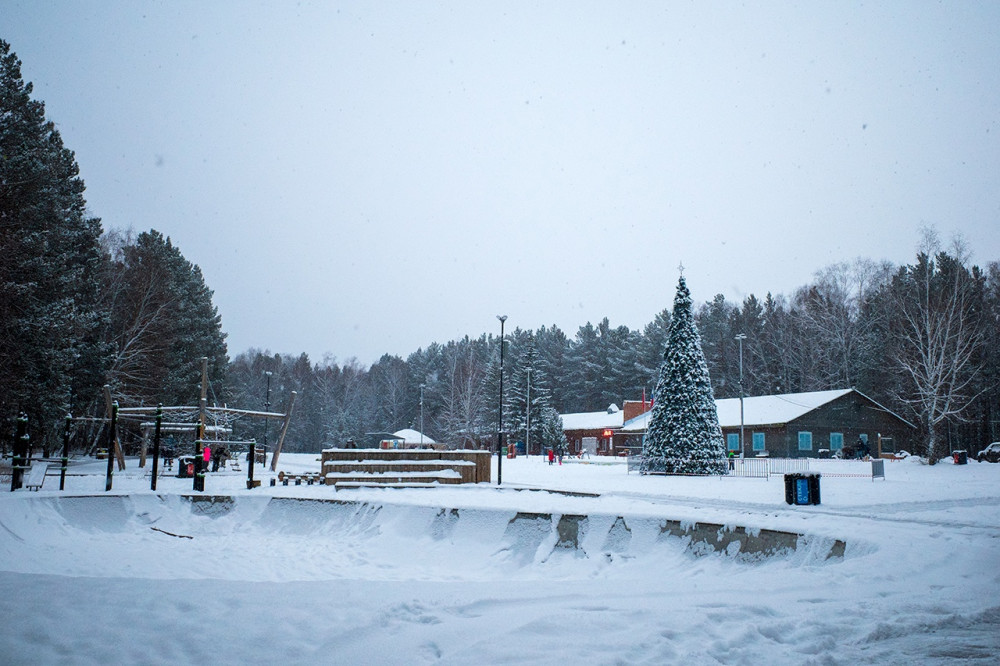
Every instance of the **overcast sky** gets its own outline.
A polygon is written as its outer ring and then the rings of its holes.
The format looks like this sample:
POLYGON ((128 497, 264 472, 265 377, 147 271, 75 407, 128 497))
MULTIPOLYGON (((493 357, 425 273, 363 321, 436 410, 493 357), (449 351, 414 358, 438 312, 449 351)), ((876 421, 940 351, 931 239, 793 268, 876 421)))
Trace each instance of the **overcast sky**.
POLYGON ((78 159, 91 212, 108 228, 158 229, 201 267, 223 318, 231 357, 251 347, 372 363, 385 352, 404 356, 431 343, 500 331, 496 314, 509 314, 508 329, 556 324, 572 336, 588 320, 640 328, 671 303, 681 261, 695 301, 792 292, 823 266, 861 256, 904 263, 914 258, 923 225, 934 225, 943 238, 963 234, 979 264, 1000 259, 1000 2, 801 3, 561 2, 48 2, 0 0, 0 34, 23 61, 23 73, 78 159))

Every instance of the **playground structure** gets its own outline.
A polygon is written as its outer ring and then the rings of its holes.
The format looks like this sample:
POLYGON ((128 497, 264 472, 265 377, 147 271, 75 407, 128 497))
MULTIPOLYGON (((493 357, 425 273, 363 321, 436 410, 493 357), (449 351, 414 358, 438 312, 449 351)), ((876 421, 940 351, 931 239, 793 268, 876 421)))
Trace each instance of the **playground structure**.
POLYGON ((254 454, 248 456, 248 489, 259 486, 260 482, 253 479, 254 463, 258 458, 259 448, 254 440, 236 441, 228 439, 232 432, 232 423, 241 418, 259 418, 267 420, 281 420, 277 443, 271 457, 271 472, 275 471, 294 407, 297 392, 291 391, 286 412, 247 410, 207 404, 207 358, 202 357, 201 395, 198 406, 151 406, 121 407, 113 397, 109 385, 104 387, 106 417, 66 417, 61 459, 32 458, 29 453, 27 419, 23 413, 17 420, 17 431, 11 467, 11 492, 25 487, 25 474, 30 477, 29 489, 39 489, 44 481, 44 475, 53 462, 60 461, 60 490, 64 490, 69 458, 69 444, 73 423, 95 422, 108 424, 106 439, 107 468, 106 491, 112 490, 114 466, 116 460, 119 472, 125 470, 125 459, 119 435, 120 422, 133 422, 138 426, 142 437, 139 467, 145 467, 150 439, 153 446, 151 489, 156 490, 162 435, 192 435, 195 465, 194 490, 204 491, 204 463, 208 462, 205 452, 219 446, 228 448, 245 447, 254 454), (39 469, 43 478, 38 482, 39 469))

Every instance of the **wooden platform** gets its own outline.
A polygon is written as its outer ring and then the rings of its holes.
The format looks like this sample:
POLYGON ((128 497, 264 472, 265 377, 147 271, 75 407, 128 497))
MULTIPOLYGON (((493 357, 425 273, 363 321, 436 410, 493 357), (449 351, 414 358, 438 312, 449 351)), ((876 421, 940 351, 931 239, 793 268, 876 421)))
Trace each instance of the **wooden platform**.
POLYGON ((326 449, 321 454, 322 474, 326 484, 344 487, 415 484, 427 485, 442 484, 489 483, 491 470, 491 459, 489 451, 414 449, 326 449))

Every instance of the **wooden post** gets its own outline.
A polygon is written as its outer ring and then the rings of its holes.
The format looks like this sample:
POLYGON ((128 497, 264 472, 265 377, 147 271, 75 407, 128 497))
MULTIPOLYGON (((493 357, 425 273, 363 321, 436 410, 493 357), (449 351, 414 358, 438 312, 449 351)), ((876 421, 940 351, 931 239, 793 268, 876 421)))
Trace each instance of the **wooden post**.
POLYGON ((152 471, 151 480, 151 490, 156 491, 158 468, 158 463, 160 455, 161 426, 162 422, 162 403, 159 403, 157 409, 155 420, 154 434, 153 453, 152 471))
POLYGON ((199 407, 199 420, 200 426, 199 439, 204 439, 205 435, 207 396, 208 372, 208 357, 202 357, 201 361, 202 365, 202 370, 201 389, 199 407))
POLYGON ((119 405, 116 401, 112 404, 111 411, 111 418, 109 426, 109 441, 108 446, 109 450, 106 474, 106 493, 112 489, 112 484, 114 460, 110 450, 116 448, 117 440, 117 421, 119 405))
MULTIPOLYGON (((116 431, 112 442, 108 447, 109 448, 108 455, 111 460, 113 449, 113 455, 118 463, 119 471, 124 471, 126 467, 122 450, 117 435, 116 431)), ((113 403, 109 385, 104 385, 104 392, 108 417, 112 419, 113 404, 116 412, 117 410, 117 403, 113 403)))
POLYGON ((272 472, 276 471, 278 459, 288 427, 293 410, 297 393, 293 390, 290 395, 289 404, 284 419, 281 433, 279 438, 278 443, 272 456, 271 467, 272 472))
POLYGON ((64 490, 65 486, 65 480, 68 466, 70 437, 71 433, 72 418, 71 414, 67 414, 65 421, 65 425, 63 443, 63 447, 61 463, 60 482, 60 491, 64 490))
POLYGON ((28 418, 26 414, 22 412, 17 416, 16 427, 16 433, 12 455, 12 464, 11 493, 22 487, 24 470, 28 466, 29 462, 28 444, 29 442, 28 423, 28 418))
POLYGON ((147 455, 148 443, 149 436, 148 435, 148 430, 144 429, 142 431, 142 441, 140 451, 140 455, 139 468, 145 468, 147 455))

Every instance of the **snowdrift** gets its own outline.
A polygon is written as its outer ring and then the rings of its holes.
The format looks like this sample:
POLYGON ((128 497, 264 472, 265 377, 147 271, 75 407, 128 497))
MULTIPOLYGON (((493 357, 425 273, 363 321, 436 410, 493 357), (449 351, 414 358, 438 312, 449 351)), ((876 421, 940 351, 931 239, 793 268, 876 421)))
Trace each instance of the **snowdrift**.
POLYGON ((554 514, 467 508, 438 508, 310 498, 137 494, 127 495, 28 498, 6 504, 9 510, 0 520, 0 558, 22 573, 116 577, 252 580, 258 581, 358 579, 376 580, 486 580, 515 577, 568 579, 591 576, 599 569, 630 569, 664 559, 686 560, 694 556, 719 555, 741 564, 779 556, 816 564, 844 556, 844 542, 777 531, 639 516, 554 514), (122 554, 141 553, 140 561, 122 554), (77 552, 65 553, 67 543, 77 552))

